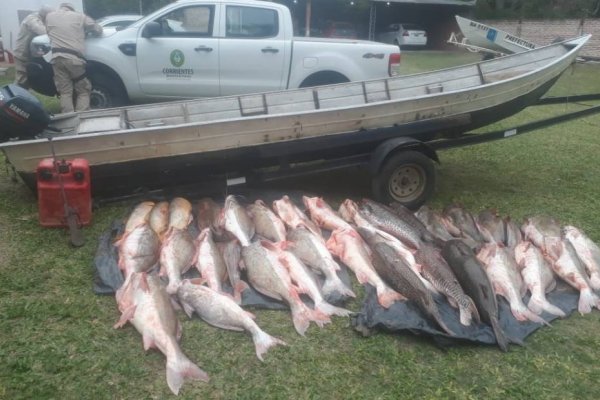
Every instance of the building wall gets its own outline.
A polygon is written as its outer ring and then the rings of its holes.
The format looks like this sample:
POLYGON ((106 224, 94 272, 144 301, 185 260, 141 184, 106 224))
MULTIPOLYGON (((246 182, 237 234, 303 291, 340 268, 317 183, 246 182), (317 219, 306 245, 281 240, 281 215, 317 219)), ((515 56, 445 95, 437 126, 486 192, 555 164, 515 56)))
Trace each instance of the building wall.
POLYGON ((525 20, 521 21, 515 20, 482 20, 481 22, 492 27, 502 30, 524 39, 540 45, 550 44, 554 40, 559 37, 565 39, 571 38, 585 34, 593 34, 588 42, 583 48, 580 54, 583 56, 596 57, 600 58, 600 19, 588 19, 584 20, 576 19, 569 19, 567 20, 525 20))
MULTIPOLYGON (((2 39, 4 49, 12 52, 19 30, 22 19, 31 12, 38 11, 44 4, 56 8, 66 0, 1 0, 0 21, 0 35, 2 39)), ((82 0, 68 0, 78 11, 82 11, 82 0)))

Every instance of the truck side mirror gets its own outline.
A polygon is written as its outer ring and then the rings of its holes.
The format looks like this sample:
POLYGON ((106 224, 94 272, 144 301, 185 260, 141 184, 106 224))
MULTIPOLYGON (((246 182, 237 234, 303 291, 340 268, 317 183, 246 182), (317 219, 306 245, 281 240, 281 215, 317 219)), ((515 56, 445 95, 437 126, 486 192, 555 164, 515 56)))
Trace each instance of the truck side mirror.
POLYGON ((141 36, 145 38, 151 38, 156 36, 160 36, 162 33, 162 28, 161 24, 155 21, 151 21, 144 26, 141 36))

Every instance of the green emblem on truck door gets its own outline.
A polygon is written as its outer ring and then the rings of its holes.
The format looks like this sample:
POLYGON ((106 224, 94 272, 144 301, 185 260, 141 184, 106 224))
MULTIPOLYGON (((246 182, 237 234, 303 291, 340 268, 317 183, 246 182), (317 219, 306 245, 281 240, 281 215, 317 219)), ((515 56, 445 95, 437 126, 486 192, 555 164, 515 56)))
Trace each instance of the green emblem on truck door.
POLYGON ((171 52, 170 57, 171 64, 176 67, 180 67, 184 64, 185 58, 184 53, 180 50, 176 49, 171 52))

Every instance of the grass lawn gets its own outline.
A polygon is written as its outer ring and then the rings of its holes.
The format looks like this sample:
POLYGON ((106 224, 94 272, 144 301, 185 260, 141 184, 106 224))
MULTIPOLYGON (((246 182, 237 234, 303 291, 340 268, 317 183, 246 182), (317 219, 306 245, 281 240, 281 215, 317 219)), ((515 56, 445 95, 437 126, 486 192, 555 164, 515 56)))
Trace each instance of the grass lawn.
MULTIPOLYGON (((322 330, 312 326, 304 339, 295 333, 288 313, 256 310, 258 324, 269 333, 284 339, 290 346, 271 349, 263 364, 256 359, 250 336, 214 328, 196 319, 189 320, 180 314, 183 325, 182 350, 211 375, 210 383, 185 383, 180 398, 373 399, 425 398, 556 399, 599 399, 600 368, 595 365, 600 358, 600 312, 560 320, 528 337, 525 347, 512 346, 510 353, 501 353, 496 347, 462 346, 441 351, 429 341, 409 335, 379 334, 364 338, 353 332, 347 319, 338 317, 322 330)), ((84 229, 88 243, 80 249, 69 249, 66 231, 41 228, 38 223, 36 198, 20 183, 11 183, 9 173, 0 169, 0 399, 160 399, 172 396, 165 382, 165 357, 155 351, 143 353, 141 337, 130 324, 120 331, 112 328, 119 316, 113 296, 97 296, 92 293, 92 262, 98 237, 113 219, 125 216, 131 204, 111 205, 95 210, 93 225, 84 229)), ((518 220, 529 214, 549 214, 584 229, 591 238, 600 243, 600 134, 600 116, 593 116, 533 132, 513 139, 440 152, 439 185, 430 206, 438 209, 456 200, 476 212, 491 206, 518 220)), ((344 194, 367 195, 368 185, 346 175, 288 181, 286 187, 311 189, 330 199, 344 194)), ((561 78, 550 94, 561 95, 600 92, 600 65, 578 65, 561 78)), ((477 60, 471 53, 404 52, 403 70, 411 72, 477 60)), ((505 127, 585 107, 576 104, 530 108, 487 129, 505 127)), ((346 306, 354 310, 360 309, 360 298, 346 306)), ((56 100, 43 100, 51 108, 56 100)))

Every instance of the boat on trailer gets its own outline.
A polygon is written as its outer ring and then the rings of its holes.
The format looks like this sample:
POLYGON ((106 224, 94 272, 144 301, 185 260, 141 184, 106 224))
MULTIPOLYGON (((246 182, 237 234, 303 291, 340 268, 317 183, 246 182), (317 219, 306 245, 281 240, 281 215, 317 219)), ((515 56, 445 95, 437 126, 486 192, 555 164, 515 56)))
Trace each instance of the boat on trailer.
MULTIPOLYGON (((397 170, 389 164, 393 154, 407 147, 435 160, 435 152, 426 146, 428 141, 452 138, 512 115, 537 101, 575 60, 580 49, 590 39, 588 35, 524 52, 452 68, 390 78, 274 92, 134 106, 57 115, 52 120, 49 128, 37 139, 11 141, 0 144, 8 163, 33 191, 36 186, 36 168, 41 160, 53 157, 47 136, 51 136, 57 159, 84 158, 89 161, 93 196, 103 197, 129 193, 140 188, 151 190, 214 178, 241 179, 260 169, 287 168, 291 166, 360 158, 369 160, 374 180, 379 176, 379 187, 390 199, 422 202, 413 194, 406 199, 403 185, 422 191, 412 179, 424 171, 397 170), (387 171, 385 179, 381 178, 382 171, 387 171)), ((420 163, 409 160, 410 165, 420 163)))

